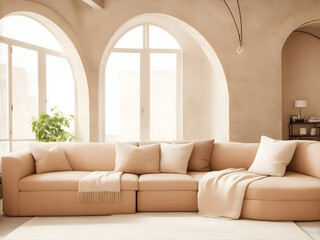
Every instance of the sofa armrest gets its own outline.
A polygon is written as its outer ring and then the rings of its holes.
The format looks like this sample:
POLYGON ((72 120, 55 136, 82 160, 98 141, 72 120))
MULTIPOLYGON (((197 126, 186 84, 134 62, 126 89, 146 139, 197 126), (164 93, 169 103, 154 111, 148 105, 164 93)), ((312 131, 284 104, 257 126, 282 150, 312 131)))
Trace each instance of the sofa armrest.
POLYGON ((13 216, 19 216, 19 180, 27 176, 35 173, 35 163, 34 159, 32 155, 29 151, 18 151, 2 157, 2 177, 3 199, 3 211, 6 215, 13 216))

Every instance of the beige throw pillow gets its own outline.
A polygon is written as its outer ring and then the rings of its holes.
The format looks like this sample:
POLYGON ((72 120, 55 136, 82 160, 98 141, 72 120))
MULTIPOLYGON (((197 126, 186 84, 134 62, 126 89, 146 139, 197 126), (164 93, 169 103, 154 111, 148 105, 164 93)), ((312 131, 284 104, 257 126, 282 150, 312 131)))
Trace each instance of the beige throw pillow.
POLYGON ((171 144, 161 143, 161 153, 160 168, 160 172, 171 173, 177 173, 186 174, 187 170, 188 163, 194 146, 193 142, 185 144, 171 144))
MULTIPOLYGON (((193 141, 194 143, 194 147, 192 152, 190 158, 188 165, 188 171, 206 171, 204 172, 210 171, 210 160, 211 158, 214 141, 213 139, 209 140, 197 140, 193 141)), ((187 143, 190 141, 181 142, 177 142, 173 141, 173 143, 181 144, 182 143, 187 143)))
POLYGON ((53 147, 49 149, 48 149, 41 147, 30 146, 30 151, 32 154, 35 160, 36 169, 36 173, 41 173, 59 171, 71 171, 72 169, 67 158, 63 149, 60 145, 57 145, 53 147))
POLYGON ((115 143, 116 153, 116 163, 114 171, 119 171, 123 172, 139 174, 152 173, 159 173, 160 165, 160 144, 154 144, 137 147, 129 144, 119 143, 115 143))
POLYGON ((262 136, 258 150, 254 161, 248 170, 248 171, 263 175, 278 176, 280 177, 283 176, 286 170, 286 167, 290 162, 294 154, 297 143, 297 141, 281 141, 275 140, 265 136, 262 136))

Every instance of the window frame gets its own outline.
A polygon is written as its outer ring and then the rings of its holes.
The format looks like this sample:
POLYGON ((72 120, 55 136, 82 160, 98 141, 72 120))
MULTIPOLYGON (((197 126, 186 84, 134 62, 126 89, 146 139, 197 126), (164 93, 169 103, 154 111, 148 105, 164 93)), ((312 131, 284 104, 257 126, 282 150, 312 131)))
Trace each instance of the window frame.
MULTIPOLYGON (((0 43, 6 44, 8 47, 8 85, 8 107, 9 135, 9 139, 1 139, 0 137, 0 142, 9 142, 9 153, 11 153, 13 149, 13 142, 35 141, 35 138, 31 139, 13 139, 13 117, 12 115, 14 108, 12 101, 13 86, 12 85, 12 62, 13 46, 19 47, 30 50, 36 51, 38 55, 38 114, 42 112, 47 113, 46 100, 47 91, 46 86, 47 79, 46 78, 46 55, 50 55, 63 58, 67 60, 72 72, 73 79, 74 83, 73 85, 75 94, 74 95, 74 101, 75 105, 74 111, 75 121, 77 118, 77 100, 75 76, 69 59, 65 53, 42 47, 21 41, 14 39, 8 38, 0 35, 0 43)), ((76 126, 74 131, 77 132, 76 126)), ((74 125, 77 126, 77 123, 74 125)))
POLYGON ((103 141, 109 140, 106 134, 105 120, 106 116, 105 102, 106 98, 105 93, 106 81, 106 69, 111 53, 136 53, 140 54, 140 139, 135 140, 150 140, 150 55, 154 53, 165 53, 176 54, 176 126, 176 139, 171 140, 183 140, 183 82, 182 78, 183 64, 183 52, 181 46, 179 49, 149 48, 149 26, 152 25, 161 28, 169 34, 175 39, 173 35, 163 27, 153 23, 146 22, 142 24, 138 24, 126 29, 114 42, 108 52, 104 66, 102 86, 103 90, 102 99, 102 121, 101 130, 103 133, 103 141), (114 48, 118 42, 126 33, 139 26, 143 26, 143 41, 142 48, 114 48))

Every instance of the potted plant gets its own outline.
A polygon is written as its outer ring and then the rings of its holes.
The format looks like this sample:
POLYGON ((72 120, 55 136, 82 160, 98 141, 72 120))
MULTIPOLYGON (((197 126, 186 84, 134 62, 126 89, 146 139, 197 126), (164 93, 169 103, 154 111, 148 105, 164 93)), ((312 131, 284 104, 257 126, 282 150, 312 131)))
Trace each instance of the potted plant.
POLYGON ((52 107, 54 108, 50 109, 51 113, 50 115, 45 113, 40 113, 38 117, 33 116, 31 120, 32 132, 35 133, 36 140, 40 142, 61 142, 72 141, 76 140, 76 136, 72 132, 70 128, 70 124, 74 121, 74 117, 71 113, 70 115, 64 114, 56 107, 52 107))

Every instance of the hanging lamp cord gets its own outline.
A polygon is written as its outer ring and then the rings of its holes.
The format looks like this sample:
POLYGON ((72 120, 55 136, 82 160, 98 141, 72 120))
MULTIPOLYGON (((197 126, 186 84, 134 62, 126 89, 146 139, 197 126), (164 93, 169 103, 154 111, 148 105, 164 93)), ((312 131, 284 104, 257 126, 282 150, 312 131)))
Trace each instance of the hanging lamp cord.
POLYGON ((223 0, 223 1, 228 9, 228 11, 229 11, 231 15, 237 31, 239 40, 240 47, 242 47, 243 38, 242 25, 242 17, 241 10, 239 2, 239 0, 237 0, 238 12, 239 12, 240 26, 240 30, 239 27, 231 10, 227 2, 225 1, 227 0, 223 0))

